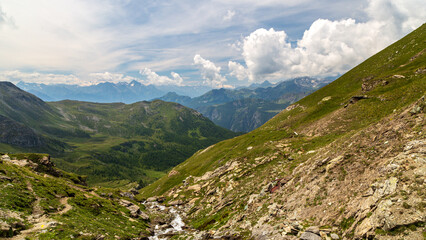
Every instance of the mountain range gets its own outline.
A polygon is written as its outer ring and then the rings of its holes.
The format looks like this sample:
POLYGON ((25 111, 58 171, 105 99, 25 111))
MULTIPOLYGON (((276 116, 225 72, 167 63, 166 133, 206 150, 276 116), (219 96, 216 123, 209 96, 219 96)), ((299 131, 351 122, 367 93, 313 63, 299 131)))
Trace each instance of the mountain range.
POLYGON ((163 86, 145 85, 135 80, 128 83, 126 82, 115 83, 109 82, 100 83, 95 85, 86 86, 62 84, 44 84, 34 83, 18 82, 17 86, 22 89, 35 95, 45 101, 75 100, 105 103, 117 102, 130 103, 157 98, 170 91, 173 91, 183 95, 194 97, 201 95, 212 89, 205 86, 172 86, 174 85, 163 86))
POLYGON ((262 83, 254 83, 247 87, 242 87, 235 89, 213 89, 203 86, 164 86, 144 85, 137 81, 116 83, 107 82, 89 86, 54 84, 49 85, 32 83, 18 82, 17 86, 39 97, 45 101, 73 100, 106 103, 115 102, 132 103, 143 100, 158 99, 165 101, 180 103, 185 106, 195 109, 218 125, 236 132, 248 132, 260 126, 290 104, 308 94, 316 89, 325 85, 332 81, 330 78, 326 79, 320 79, 304 77, 292 79, 275 84, 265 81, 262 83))
POLYGON ((188 107, 195 109, 218 125, 237 132, 248 132, 255 129, 263 124, 291 104, 319 88, 329 83, 331 80, 320 79, 307 77, 300 77, 281 82, 277 84, 272 84, 266 81, 261 84, 253 84, 247 88, 233 89, 214 89, 198 97, 191 98, 187 96, 181 96, 174 92, 170 92, 158 99, 166 101, 176 102, 188 107))

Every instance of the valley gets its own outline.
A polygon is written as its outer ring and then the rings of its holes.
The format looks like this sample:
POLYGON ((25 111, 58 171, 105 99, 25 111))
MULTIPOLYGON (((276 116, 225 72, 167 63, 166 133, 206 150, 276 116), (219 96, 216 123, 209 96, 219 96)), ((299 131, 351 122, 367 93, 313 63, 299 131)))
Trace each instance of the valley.
MULTIPOLYGON (((157 240, 177 239, 224 240, 318 240, 363 239, 393 240, 406 239, 421 240, 426 238, 426 23, 359 64, 335 80, 301 77, 274 84, 267 82, 233 90, 224 88, 227 79, 219 73, 222 68, 196 54, 193 66, 200 68, 203 81, 219 88, 191 98, 171 91, 159 99, 126 103, 108 103, 68 100, 47 102, 7 81, 0 82, 0 239, 124 239, 157 240)), ((130 84, 109 84, 100 86, 115 86, 113 91, 95 89, 97 94, 102 93, 114 99, 124 92, 129 102, 139 97, 130 84)), ((161 76, 146 68, 139 73, 160 82, 184 81, 179 73, 171 72, 172 78, 161 76)), ((226 76, 253 78, 249 62, 246 66, 230 61, 228 67, 239 67, 226 76)), ((256 31, 240 44, 251 44, 251 37, 258 41, 275 32, 273 28, 256 31)), ((280 44, 298 53, 305 51, 302 40, 296 43, 302 47, 293 49, 293 43, 287 42, 285 33, 281 32, 280 44)), ((277 63, 271 60, 265 72, 279 74, 277 63)), ((190 92, 196 90, 179 85, 176 89, 190 92)), ((356 21, 347 21, 345 27, 354 25, 356 21)), ((325 27, 332 21, 320 20, 325 27)), ((150 85, 138 85, 141 91, 150 85)), ((343 42, 338 48, 349 48, 343 42)), ((34 90, 38 85, 28 84, 34 90)), ((264 58, 263 51, 256 53, 264 58)), ((359 31, 364 26, 355 25, 359 31)), ((159 94, 155 89, 150 93, 159 94)))
POLYGON ((132 104, 115 103, 109 104, 72 101, 68 100, 59 102, 46 103, 34 96, 21 90, 10 83, 2 82, 0 88, 2 99, 0 113, 4 119, 2 129, 1 141, 8 152, 47 152, 53 155, 56 164, 62 169, 87 176, 90 184, 99 184, 107 186, 123 186, 133 182, 139 183, 143 186, 162 176, 166 170, 183 161, 198 150, 224 139, 239 135, 217 126, 197 112, 175 103, 167 103, 159 100, 151 102, 139 102, 132 104))

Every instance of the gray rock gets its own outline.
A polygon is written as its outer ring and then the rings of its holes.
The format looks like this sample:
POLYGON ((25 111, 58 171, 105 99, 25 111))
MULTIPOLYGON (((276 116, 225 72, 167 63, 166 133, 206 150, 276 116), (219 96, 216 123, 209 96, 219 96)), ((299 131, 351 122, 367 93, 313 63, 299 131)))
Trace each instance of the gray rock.
POLYGON ((141 211, 139 214, 139 217, 144 220, 148 220, 149 218, 149 216, 145 213, 141 211))
POLYGON ((132 218, 136 218, 139 217, 139 216, 141 212, 139 207, 135 205, 130 205, 132 206, 128 206, 127 208, 130 212, 130 214, 132 218))
POLYGON ((338 235, 334 233, 333 233, 330 235, 331 239, 336 240, 340 239, 338 235))
POLYGON ((6 154, 1 156, 1 160, 9 160, 10 162, 11 158, 6 154))
POLYGON ((98 240, 104 240, 105 239, 105 235, 99 234, 101 235, 97 235, 95 239, 98 240))
POLYGON ((175 206, 184 204, 183 203, 183 201, 181 200, 175 200, 173 201, 172 201, 168 203, 170 206, 175 206))
POLYGON ((321 240, 323 239, 319 236, 313 233, 309 232, 303 232, 300 237, 301 240, 321 240))
POLYGON ((0 223, 0 232, 8 232, 10 229, 11 227, 12 226, 2 221, 0 223))
POLYGON ((120 199, 119 202, 120 205, 126 207, 133 205, 133 203, 129 201, 122 199, 120 199))
POLYGON ((9 177, 5 176, 0 176, 0 181, 11 181, 13 180, 9 177))
POLYGON ((157 197, 150 197, 145 201, 149 202, 153 202, 157 201, 157 197))
POLYGON ((122 192, 119 194, 123 197, 126 197, 133 200, 134 198, 134 194, 130 192, 122 192))
POLYGON ((319 235, 320 231, 319 227, 315 226, 311 226, 309 227, 304 231, 308 232, 315 233, 313 234, 319 235))

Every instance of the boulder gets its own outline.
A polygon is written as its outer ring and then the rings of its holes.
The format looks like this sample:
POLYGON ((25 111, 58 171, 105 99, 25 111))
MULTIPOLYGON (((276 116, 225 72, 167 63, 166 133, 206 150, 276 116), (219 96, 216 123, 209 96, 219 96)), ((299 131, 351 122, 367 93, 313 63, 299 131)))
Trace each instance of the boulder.
POLYGON ((336 240, 340 239, 338 235, 334 233, 333 232, 330 236, 332 240, 336 240))
POLYGON ((172 176, 180 174, 179 173, 179 172, 173 169, 173 170, 170 171, 168 175, 168 177, 172 177, 172 176))
POLYGON ((122 199, 120 199, 119 202, 120 205, 126 207, 133 205, 134 204, 130 202, 130 201, 122 199))
POLYGON ((136 205, 130 205, 132 206, 128 206, 127 208, 130 212, 130 216, 133 218, 138 218, 141 212, 139 207, 136 205))
POLYGON ((122 197, 126 197, 133 200, 135 196, 133 193, 129 192, 120 192, 120 194, 122 197))
POLYGON ((149 216, 145 213, 141 211, 140 210, 139 217, 144 220, 149 220, 149 216))
POLYGON ((315 226, 311 226, 309 227, 304 231, 306 232, 310 232, 315 234, 318 235, 320 234, 320 230, 319 227, 315 226))
POLYGON ((153 202, 157 201, 157 197, 150 197, 145 201, 149 202, 153 202))
POLYGON ((175 200, 168 203, 170 206, 175 206, 184 204, 183 203, 183 201, 179 199, 180 200, 175 200))
POLYGON ((13 235, 13 231, 12 226, 11 226, 8 224, 2 221, 0 221, 0 238, 5 237, 12 237, 13 235))
POLYGON ((9 160, 10 162, 11 158, 6 154, 1 156, 1 160, 9 160))
POLYGON ((300 237, 301 240, 321 240, 323 239, 319 236, 313 233, 309 232, 303 232, 300 237))
POLYGON ((190 186, 186 189, 189 190, 195 190, 193 191, 197 192, 201 190, 201 186, 199 184, 195 184, 195 185, 190 186))
POLYGON ((13 180, 9 177, 5 176, 0 176, 0 181, 11 181, 13 180))

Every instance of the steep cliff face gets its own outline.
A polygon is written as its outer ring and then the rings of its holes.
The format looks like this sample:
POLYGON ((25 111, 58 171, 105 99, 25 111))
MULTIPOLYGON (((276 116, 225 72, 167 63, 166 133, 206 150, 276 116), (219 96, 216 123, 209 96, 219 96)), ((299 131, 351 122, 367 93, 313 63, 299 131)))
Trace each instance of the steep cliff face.
POLYGON ((425 118, 426 68, 426 24, 415 31, 353 69, 332 83, 290 106, 261 127, 245 135, 218 143, 195 154, 189 159, 173 169, 172 173, 140 191, 143 196, 164 195, 169 202, 180 201, 188 223, 208 236, 237 236, 244 239, 354 239, 423 239, 425 222, 426 136, 425 118))

